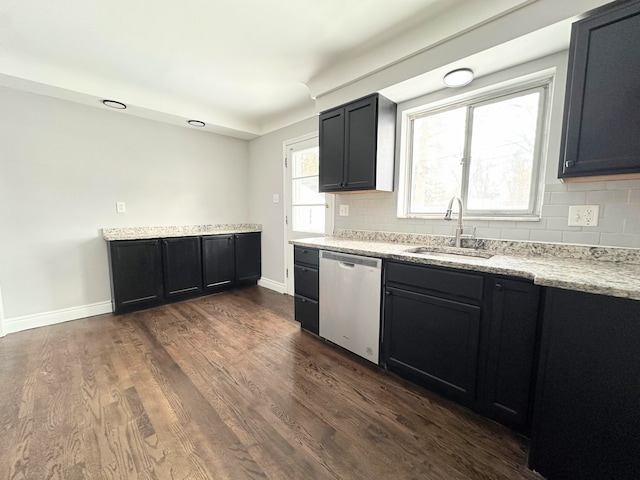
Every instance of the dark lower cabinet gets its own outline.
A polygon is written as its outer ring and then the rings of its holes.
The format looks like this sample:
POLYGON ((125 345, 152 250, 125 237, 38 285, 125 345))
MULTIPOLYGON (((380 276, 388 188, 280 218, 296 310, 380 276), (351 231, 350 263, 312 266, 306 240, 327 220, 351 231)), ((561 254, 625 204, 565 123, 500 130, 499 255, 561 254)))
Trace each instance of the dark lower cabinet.
POLYGON ((468 406, 481 413, 525 434, 530 430, 532 397, 538 344, 540 288, 528 281, 452 269, 389 261, 385 265, 384 326, 383 346, 384 362, 389 370, 468 406))
POLYGON ((231 288, 235 285, 235 260, 234 235, 213 235, 202 237, 202 262, 204 290, 208 293, 212 293, 231 288))
POLYGON ((256 232, 238 234, 182 237, 142 240, 109 241, 109 251, 114 313, 125 313, 152 307, 172 301, 213 293, 238 286, 256 284, 261 274, 261 234, 256 232))
POLYGON ((202 279, 202 265, 200 237, 180 237, 176 238, 162 239, 164 281, 165 293, 167 299, 178 299, 201 294, 203 290, 202 279))
POLYGON ((319 332, 319 250, 302 247, 294 247, 294 277, 295 299, 295 319, 300 323, 302 328, 317 335, 319 332))
POLYGON ((258 232, 235 234, 235 276, 237 284, 255 284, 261 276, 261 234, 258 232))
POLYGON ((152 307, 158 305, 164 301, 161 246, 159 239, 151 240, 117 241, 109 242, 109 251, 111 271, 113 308, 116 313, 122 313, 152 307))
POLYGON ((558 289, 548 288, 546 292, 545 313, 540 353, 540 363, 532 435, 532 446, 529 459, 530 466, 549 480, 616 480, 640 478, 640 301, 558 289))
POLYGON ((387 368, 411 379, 417 383, 466 403, 473 401, 475 397, 481 307, 387 286, 385 298, 385 326, 384 347, 387 368))
POLYGON ((479 400, 484 414, 524 433, 528 433, 530 426, 532 390, 537 337, 540 288, 532 283, 504 278, 493 278, 489 284, 491 301, 487 314, 484 318, 486 325, 483 331, 483 362, 484 368, 479 378, 479 400))

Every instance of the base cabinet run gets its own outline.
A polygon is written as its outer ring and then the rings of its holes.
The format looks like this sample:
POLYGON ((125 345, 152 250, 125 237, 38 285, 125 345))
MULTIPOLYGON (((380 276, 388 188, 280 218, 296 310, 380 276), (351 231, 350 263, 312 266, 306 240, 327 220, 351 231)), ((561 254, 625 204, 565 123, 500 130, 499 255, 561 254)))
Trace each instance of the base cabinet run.
POLYGON ((255 284, 261 275, 260 232, 251 232, 232 235, 193 236, 144 240, 122 240, 109 242, 109 251, 114 313, 125 313, 204 294, 214 293, 237 286, 255 284))
POLYGON ((301 328, 315 334, 319 334, 319 250, 300 247, 294 247, 294 273, 295 295, 295 319, 301 324, 301 328))
POLYGON ((529 431, 534 363, 537 337, 539 288, 529 282, 435 267, 428 267, 388 261, 386 267, 384 309, 385 313, 383 342, 384 362, 389 370, 468 406, 489 417, 525 433, 529 431))

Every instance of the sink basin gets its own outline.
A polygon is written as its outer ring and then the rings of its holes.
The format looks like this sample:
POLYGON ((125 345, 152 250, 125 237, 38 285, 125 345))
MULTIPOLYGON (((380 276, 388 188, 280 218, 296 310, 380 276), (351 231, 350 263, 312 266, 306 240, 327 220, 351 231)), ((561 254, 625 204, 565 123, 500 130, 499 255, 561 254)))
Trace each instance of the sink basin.
POLYGON ((467 248, 445 247, 415 247, 404 251, 408 253, 455 259, 459 259, 462 257, 467 257, 487 259, 492 257, 493 255, 484 251, 467 248))

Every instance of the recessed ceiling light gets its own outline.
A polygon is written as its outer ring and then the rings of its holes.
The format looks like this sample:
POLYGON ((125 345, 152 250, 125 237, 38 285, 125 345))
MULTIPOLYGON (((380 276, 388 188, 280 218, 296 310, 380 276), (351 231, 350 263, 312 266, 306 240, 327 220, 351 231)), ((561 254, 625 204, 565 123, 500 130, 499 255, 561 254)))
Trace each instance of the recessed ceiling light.
POLYGON ((204 127, 205 125, 205 123, 201 121, 197 120, 188 120, 188 122, 187 123, 193 126, 198 127, 204 127))
POLYGON ((117 109, 126 109, 127 107, 125 104, 114 100, 103 100, 102 103, 106 106, 117 109))
POLYGON ((471 69, 467 68, 460 68, 447 73, 443 78, 444 84, 448 87, 452 88, 461 87, 469 84, 474 78, 474 73, 471 69))

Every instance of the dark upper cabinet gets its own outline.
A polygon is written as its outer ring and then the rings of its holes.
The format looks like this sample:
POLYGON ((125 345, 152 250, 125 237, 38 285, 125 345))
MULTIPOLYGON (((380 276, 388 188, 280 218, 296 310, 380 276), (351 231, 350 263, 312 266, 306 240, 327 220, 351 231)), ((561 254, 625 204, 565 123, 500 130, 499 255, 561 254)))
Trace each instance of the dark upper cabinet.
POLYGON ((320 156, 319 179, 319 191, 324 192, 333 192, 364 191, 372 190, 393 191, 393 166, 395 150, 395 130, 396 104, 378 94, 374 94, 322 113, 319 120, 319 148, 320 156))
POLYGON ((500 278, 493 278, 489 284, 491 301, 486 317, 486 326, 483 330, 484 369, 479 378, 479 400, 483 408, 483 413, 525 433, 529 431, 530 421, 532 390, 538 321, 540 288, 531 282, 500 278))
POLYGON ((236 282, 241 284, 256 283, 261 275, 261 235, 258 231, 253 233, 247 233, 235 234, 235 272, 236 282))
POLYGON ((640 470, 640 301, 558 289, 547 288, 540 351, 540 366, 536 391, 531 448, 529 465, 549 480, 573 480, 638 479, 640 470))
POLYGON ((168 299, 181 298, 202 293, 203 286, 202 277, 202 267, 200 237, 180 237, 178 238, 167 238, 162 240, 163 256, 163 263, 165 294, 168 299))
POLYGON ((109 250, 112 284, 113 307, 116 313, 123 313, 155 306, 163 302, 163 284, 161 251, 159 239, 151 240, 115 241, 109 242, 109 250))
POLYGON ((235 244, 233 235, 214 235, 202 237, 202 258, 203 278, 204 288, 205 292, 215 292, 224 290, 232 287, 235 283, 235 244))
POLYGON ((568 180, 574 177, 583 177, 640 173, 640 2, 634 1, 614 7, 574 23, 572 30, 566 93, 559 178, 568 180))

